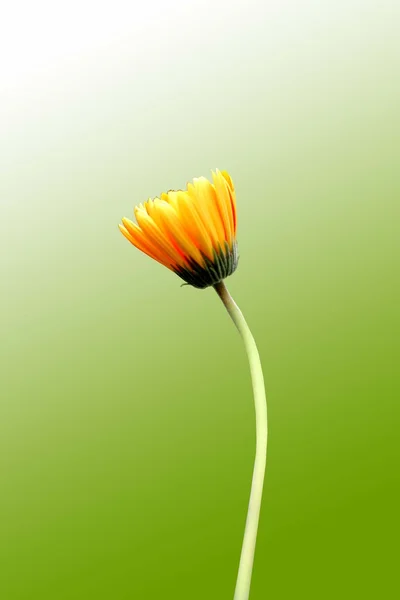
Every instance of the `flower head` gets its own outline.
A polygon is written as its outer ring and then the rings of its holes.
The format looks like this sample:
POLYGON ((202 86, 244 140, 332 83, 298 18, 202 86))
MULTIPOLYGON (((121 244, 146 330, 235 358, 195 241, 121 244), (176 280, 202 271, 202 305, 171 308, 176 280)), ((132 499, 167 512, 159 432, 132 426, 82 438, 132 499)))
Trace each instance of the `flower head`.
POLYGON ((136 247, 177 274, 187 283, 199 289, 214 285, 233 273, 237 266, 238 258, 236 238, 236 203, 234 186, 228 173, 217 171, 213 174, 213 183, 202 177, 194 179, 193 183, 189 183, 186 190, 170 191, 154 199, 150 199, 134 209, 137 224, 124 217, 119 227, 124 236, 136 247))

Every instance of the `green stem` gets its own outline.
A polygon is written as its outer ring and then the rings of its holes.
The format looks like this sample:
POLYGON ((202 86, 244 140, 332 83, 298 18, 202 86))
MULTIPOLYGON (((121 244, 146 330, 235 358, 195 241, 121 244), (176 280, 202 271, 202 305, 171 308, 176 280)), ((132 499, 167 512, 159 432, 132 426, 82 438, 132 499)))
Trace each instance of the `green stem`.
POLYGON ((261 504, 266 461, 267 447, 267 408, 263 374, 259 354, 253 337, 242 313, 230 295, 223 281, 214 286, 214 287, 243 339, 250 366, 255 405, 256 427, 256 450, 251 491, 237 580, 235 589, 234 600, 247 600, 249 597, 254 557, 261 504))

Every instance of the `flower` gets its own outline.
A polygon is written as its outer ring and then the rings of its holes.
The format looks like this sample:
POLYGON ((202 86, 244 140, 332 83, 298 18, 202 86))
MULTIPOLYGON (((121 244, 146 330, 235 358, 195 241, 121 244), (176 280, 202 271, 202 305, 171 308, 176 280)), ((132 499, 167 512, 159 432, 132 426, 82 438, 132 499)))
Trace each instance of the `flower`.
POLYGON ((137 224, 124 217, 119 227, 123 235, 135 246, 149 256, 173 271, 187 283, 197 288, 204 288, 217 284, 235 271, 238 261, 236 234, 237 225, 235 191, 231 178, 227 172, 216 170, 213 174, 213 183, 202 177, 193 179, 193 183, 189 183, 186 190, 169 191, 156 198, 148 200, 134 209, 137 224))
POLYGON ((154 199, 150 199, 134 208, 137 224, 124 217, 119 227, 122 233, 131 243, 143 252, 176 273, 187 283, 197 288, 214 287, 243 340, 249 362, 254 395, 256 422, 256 451, 249 505, 234 598, 238 600, 247 600, 249 596, 265 472, 268 430, 267 408, 264 381, 260 359, 255 341, 241 311, 229 293, 223 280, 236 270, 238 261, 236 234, 237 225, 235 191, 229 173, 217 171, 212 173, 213 183, 202 177, 194 179, 185 190, 169 191, 154 199))

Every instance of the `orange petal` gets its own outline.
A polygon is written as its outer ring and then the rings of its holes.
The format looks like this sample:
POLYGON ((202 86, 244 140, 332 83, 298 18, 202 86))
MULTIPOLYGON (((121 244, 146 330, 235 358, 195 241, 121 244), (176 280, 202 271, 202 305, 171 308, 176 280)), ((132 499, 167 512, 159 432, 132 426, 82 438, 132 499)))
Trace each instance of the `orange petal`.
POLYGON ((221 173, 227 182, 228 184, 228 191, 230 196, 232 216, 233 222, 233 230, 234 236, 236 236, 237 226, 236 202, 236 195, 234 186, 232 180, 230 176, 226 171, 222 171, 221 173))
POLYGON ((187 259, 193 259, 200 264, 202 264, 203 260, 198 249, 185 231, 179 218, 175 210, 172 205, 164 201, 159 201, 155 206, 154 216, 158 215, 158 219, 163 223, 165 230, 167 230, 171 238, 175 241, 176 245, 187 259))
POLYGON ((171 260, 160 252, 145 235, 137 225, 128 219, 123 218, 122 223, 119 227, 124 236, 134 245, 143 252, 158 262, 170 268, 174 265, 171 260))
POLYGON ((211 259, 213 258, 213 248, 208 230, 204 225, 198 213, 191 197, 187 192, 179 192, 177 197, 179 218, 181 219, 184 228, 190 238, 201 251, 211 259))
POLYGON ((188 192, 192 198, 195 207, 204 226, 207 230, 214 248, 218 250, 218 244, 223 242, 225 238, 225 233, 216 205, 215 192, 210 182, 206 178, 202 177, 193 179, 193 184, 188 184, 188 192))
POLYGON ((165 256, 170 262, 180 264, 181 258, 179 254, 172 245, 169 240, 158 227, 154 221, 148 214, 144 207, 135 207, 135 214, 138 224, 148 239, 152 241, 153 245, 158 249, 160 254, 165 256))
POLYGON ((224 227, 226 240, 231 246, 233 237, 233 220, 231 208, 231 203, 226 181, 218 169, 216 173, 212 172, 218 208, 224 227))

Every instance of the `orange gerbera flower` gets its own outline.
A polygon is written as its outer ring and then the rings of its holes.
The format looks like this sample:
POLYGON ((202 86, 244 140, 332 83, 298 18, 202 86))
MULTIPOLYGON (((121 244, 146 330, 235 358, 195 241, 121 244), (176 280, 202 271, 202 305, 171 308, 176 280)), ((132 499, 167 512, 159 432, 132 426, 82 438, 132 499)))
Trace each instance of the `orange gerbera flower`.
POLYGON ((235 271, 238 261, 236 234, 237 225, 235 191, 232 181, 228 173, 217 170, 213 175, 213 183, 202 177, 194 179, 193 183, 189 183, 186 190, 170 191, 154 199, 150 199, 134 209, 137 224, 124 217, 119 227, 124 236, 134 245, 149 256, 178 274, 185 282, 197 288, 203 288, 217 284, 235 271))
POLYGON ((235 271, 238 261, 236 234, 237 225, 235 191, 229 173, 217 171, 213 174, 213 183, 201 176, 188 184, 186 190, 170 191, 154 199, 150 199, 134 209, 137 224, 124 217, 119 227, 122 233, 136 247, 177 274, 187 283, 197 288, 213 286, 242 337, 249 360, 254 396, 256 420, 256 451, 250 499, 235 591, 234 600, 248 600, 250 588, 261 503, 266 460, 268 424, 264 382, 260 359, 255 342, 242 313, 230 295, 223 280, 235 271))

